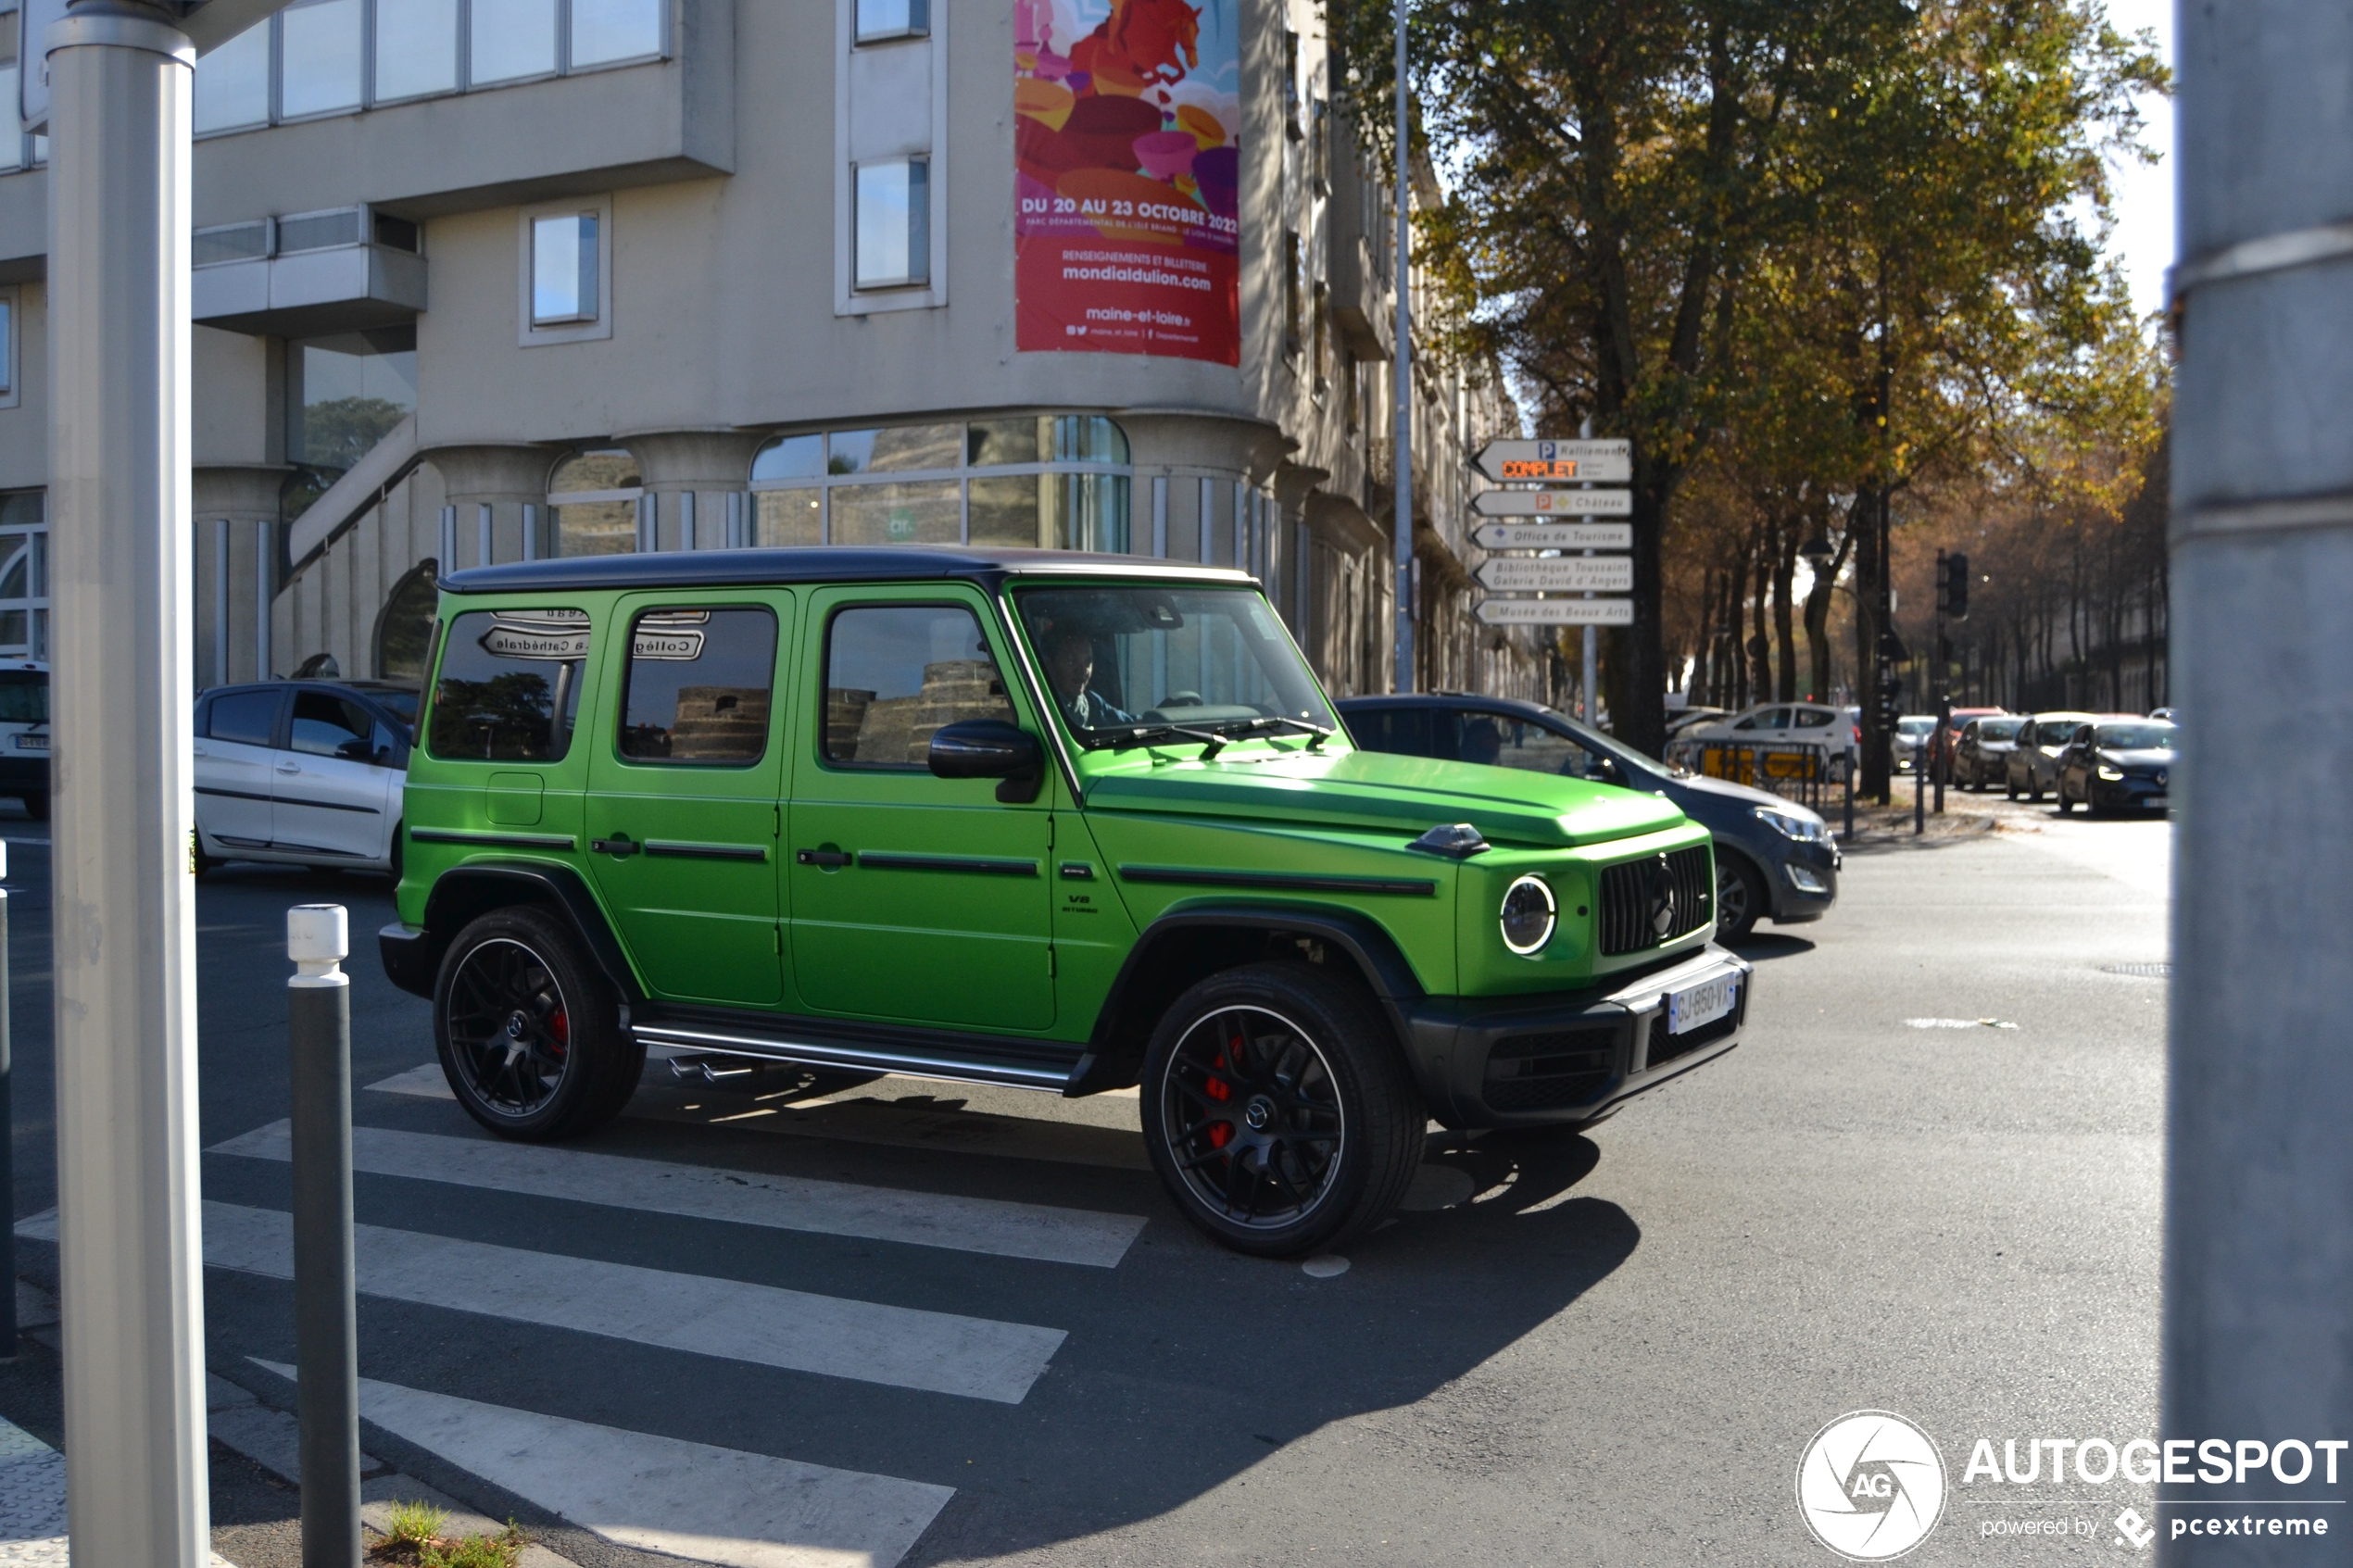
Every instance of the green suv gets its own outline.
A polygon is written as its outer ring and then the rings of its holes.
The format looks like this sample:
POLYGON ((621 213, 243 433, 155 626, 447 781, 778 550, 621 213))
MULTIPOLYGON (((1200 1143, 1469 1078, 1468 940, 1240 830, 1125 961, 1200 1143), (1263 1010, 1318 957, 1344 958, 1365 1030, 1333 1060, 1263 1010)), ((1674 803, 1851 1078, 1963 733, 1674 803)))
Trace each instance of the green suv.
POLYGON ((1746 1010, 1748 965, 1714 946, 1710 837, 1661 797, 1563 778, 1354 749, 1276 612, 1245 573, 1126 558, 908 547, 828 547, 575 558, 465 571, 444 580, 425 711, 406 781, 404 879, 380 948, 394 983, 433 1000, 439 1058, 459 1104, 495 1133, 540 1140, 582 1134, 619 1113, 637 1085, 648 1049, 1086 1094, 1139 1085, 1143 1138, 1170 1195, 1195 1224, 1239 1250, 1281 1256, 1330 1246, 1381 1221, 1406 1192, 1431 1118, 1450 1128, 1577 1127, 1734 1046, 1746 1010))

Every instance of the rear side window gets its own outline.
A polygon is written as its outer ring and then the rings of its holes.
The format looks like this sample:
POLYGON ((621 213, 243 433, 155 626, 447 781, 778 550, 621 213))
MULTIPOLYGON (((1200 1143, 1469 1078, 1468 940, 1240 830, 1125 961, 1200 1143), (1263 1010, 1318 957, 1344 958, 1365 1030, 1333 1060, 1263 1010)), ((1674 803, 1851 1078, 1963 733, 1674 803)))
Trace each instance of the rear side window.
POLYGON ((577 718, 584 673, 591 645, 591 623, 585 611, 568 608, 534 608, 526 610, 472 611, 456 617, 449 626, 428 717, 428 749, 436 759, 552 763, 567 756, 577 718))
POLYGON ((623 757, 637 761, 690 765, 744 766, 758 762, 764 754, 772 703, 777 632, 774 615, 764 608, 676 608, 645 613, 634 624, 619 746, 623 757))
POLYGON ((44 672, 28 671, 0 671, 0 722, 21 723, 47 723, 49 717, 49 676, 44 672))
POLYGON ((276 689, 223 694, 211 700, 208 738, 223 742, 268 747, 271 743, 282 695, 276 689))
POLYGON ((827 629, 824 751, 828 761, 865 766, 925 768, 931 736, 945 724, 974 719, 1014 720, 1000 672, 973 613, 961 605, 941 605, 849 608, 835 614, 827 629))

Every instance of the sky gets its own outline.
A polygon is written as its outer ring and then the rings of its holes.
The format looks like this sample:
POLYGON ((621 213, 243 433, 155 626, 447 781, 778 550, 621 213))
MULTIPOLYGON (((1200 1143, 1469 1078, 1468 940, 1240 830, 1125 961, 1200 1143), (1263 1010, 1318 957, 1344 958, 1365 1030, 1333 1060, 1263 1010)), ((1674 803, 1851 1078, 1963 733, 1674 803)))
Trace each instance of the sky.
MULTIPOLYGON (((2115 226, 2109 241, 2109 252, 2121 263, 2132 287, 2136 308, 2143 316, 2163 307, 2164 272, 2173 260, 2173 174, 2171 163, 2171 108, 2169 100, 2152 96, 2141 106, 2147 122, 2142 140, 2166 157, 2154 166, 2129 159, 2112 161, 2115 188, 2115 226)), ((2121 31, 2151 31, 2158 40, 2161 55, 2170 62, 2173 0, 2107 0, 2111 19, 2121 31)))

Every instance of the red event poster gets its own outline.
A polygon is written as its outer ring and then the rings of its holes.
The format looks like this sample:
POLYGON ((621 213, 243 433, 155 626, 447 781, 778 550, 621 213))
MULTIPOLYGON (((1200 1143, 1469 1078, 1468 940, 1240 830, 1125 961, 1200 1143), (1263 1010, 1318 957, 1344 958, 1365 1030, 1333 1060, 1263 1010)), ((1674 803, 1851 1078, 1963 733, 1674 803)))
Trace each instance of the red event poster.
POLYGON ((1238 232, 1239 0, 1015 0, 1017 348, 1023 351, 1135 353, 1238 365, 1239 340, 1238 232))

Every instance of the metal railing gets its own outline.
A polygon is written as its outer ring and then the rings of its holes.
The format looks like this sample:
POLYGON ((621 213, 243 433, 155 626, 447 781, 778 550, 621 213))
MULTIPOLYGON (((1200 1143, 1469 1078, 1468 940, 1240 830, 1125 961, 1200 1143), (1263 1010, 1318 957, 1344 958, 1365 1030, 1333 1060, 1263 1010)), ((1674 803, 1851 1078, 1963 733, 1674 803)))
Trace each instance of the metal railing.
POLYGON ((1669 742, 1665 759, 1699 774, 1755 787, 1821 812, 1843 793, 1851 772, 1851 754, 1820 746, 1786 743, 1771 744, 1693 739, 1669 742))

